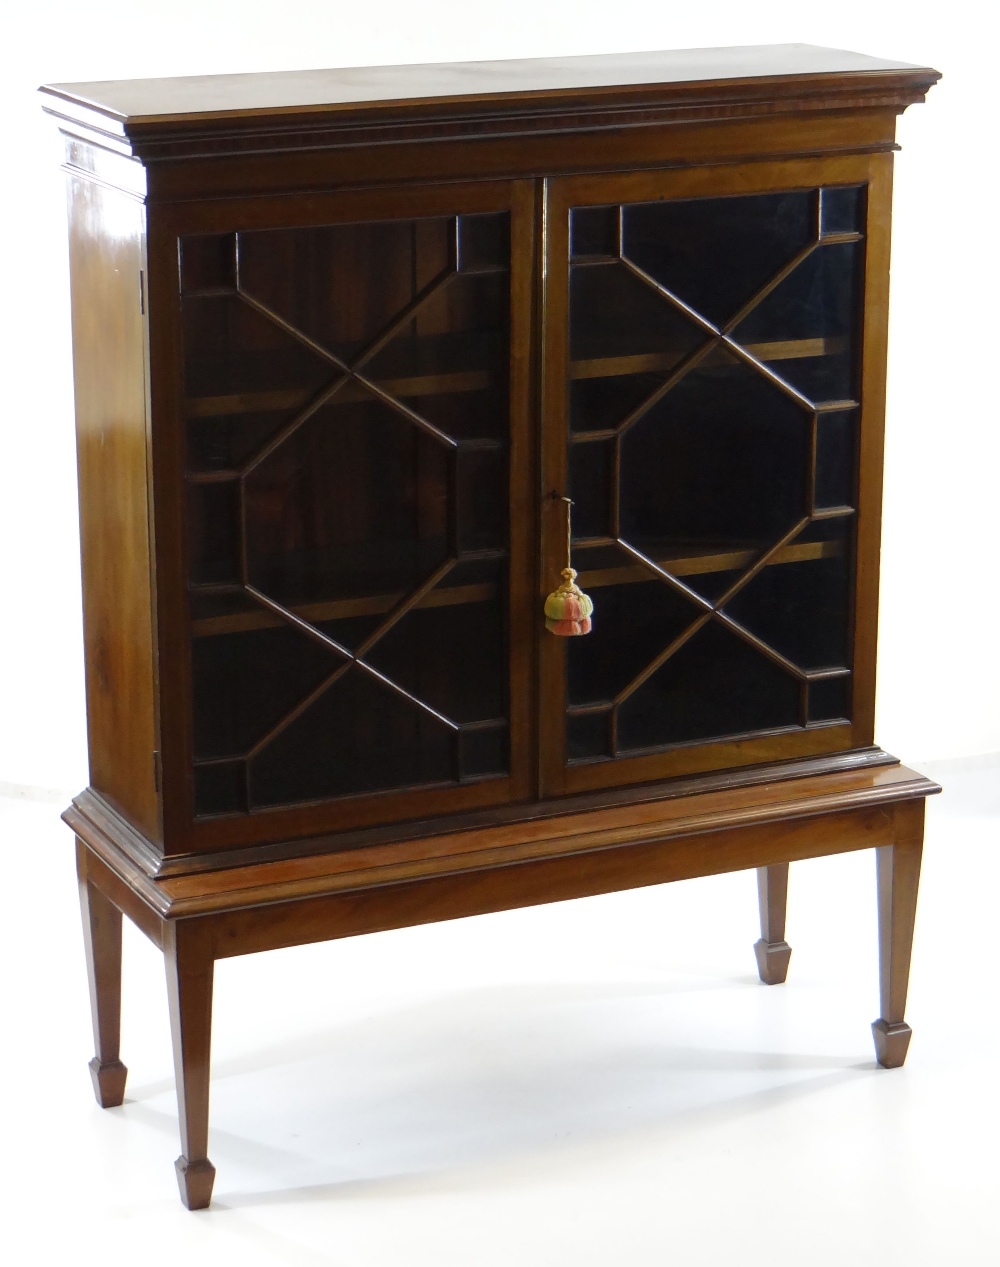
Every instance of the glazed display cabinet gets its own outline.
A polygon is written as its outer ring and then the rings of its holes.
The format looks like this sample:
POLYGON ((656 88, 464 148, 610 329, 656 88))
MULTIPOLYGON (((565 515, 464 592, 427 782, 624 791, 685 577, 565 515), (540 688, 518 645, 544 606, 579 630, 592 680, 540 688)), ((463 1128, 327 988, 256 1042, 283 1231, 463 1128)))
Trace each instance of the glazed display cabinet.
POLYGON ((896 115, 938 79, 935 71, 802 45, 558 60, 47 86, 44 104, 66 135, 91 783, 64 816, 76 834, 98 1054, 90 1066, 102 1105, 121 1103, 126 1072, 118 1051, 122 912, 164 949, 170 993, 182 1138, 181 1195, 192 1208, 209 1203, 214 1175, 207 1149, 212 966, 219 957, 736 869, 758 867, 763 936, 754 949, 764 982, 785 979, 784 899, 790 860, 862 848, 877 849, 882 1011, 873 1028, 879 1062, 901 1065, 911 1032, 903 1019, 926 796, 938 788, 873 745, 892 150, 896 115), (546 598, 569 565, 577 572, 575 619, 546 624, 546 598))

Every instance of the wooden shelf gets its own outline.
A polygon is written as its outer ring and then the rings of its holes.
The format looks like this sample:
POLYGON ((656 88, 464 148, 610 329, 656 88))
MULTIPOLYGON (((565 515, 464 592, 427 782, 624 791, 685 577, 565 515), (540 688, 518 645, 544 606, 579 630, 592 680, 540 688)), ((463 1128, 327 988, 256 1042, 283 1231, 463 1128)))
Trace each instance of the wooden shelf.
MULTIPOLYGON (((292 388, 274 391, 188 398, 185 404, 185 416, 191 419, 222 417, 245 413, 295 411, 306 407, 317 394, 317 390, 292 388)), ((464 371, 375 381, 380 389, 396 398, 409 398, 432 395, 466 393, 487 390, 493 381, 489 371, 464 371)), ((376 399, 360 383, 348 382, 343 385, 331 399, 330 405, 376 399)))
MULTIPOLYGON (((725 549, 716 544, 702 547, 685 547, 682 553, 657 554, 654 561, 678 577, 734 570, 750 566, 760 553, 755 548, 725 549)), ((289 609, 296 615, 312 624, 387 613, 404 597, 404 591, 372 595, 299 604, 289 609)), ((285 623, 280 617, 262 607, 257 610, 197 618, 191 622, 192 636, 205 637, 280 627, 285 623)), ((497 586, 490 582, 433 589, 412 610, 416 610, 491 601, 497 594, 497 586)), ((654 579, 652 573, 641 564, 580 571, 578 581, 584 589, 595 589, 614 584, 629 584, 654 579)), ((769 566, 837 557, 843 553, 843 543, 834 540, 789 545, 776 555, 769 566)), ((241 592, 235 585, 231 592, 241 592)))
MULTIPOLYGON (((387 613, 406 595, 404 591, 396 593, 364 596, 296 605, 290 609, 296 615, 313 624, 327 621, 387 613)), ((194 619, 191 626, 193 636, 200 637, 280 627, 287 622, 261 606, 258 610, 194 619)), ((496 595, 496 585, 488 582, 432 590, 414 606, 414 610, 488 601, 496 595)))
MULTIPOLYGON (((575 381, 588 379, 668 372, 678 365, 685 353, 680 347, 660 352, 608 357, 585 358, 570 362, 570 380, 575 381)), ((747 344, 741 344, 747 352, 763 362, 808 358, 841 354, 847 350, 848 342, 843 336, 828 337, 747 344)), ((705 367, 729 363, 733 354, 725 352, 720 348, 710 351, 699 364, 705 367)))
MULTIPOLYGON (((192 397, 185 401, 185 416, 190 419, 211 419, 248 413, 293 412, 306 407, 317 393, 316 389, 286 388, 265 392, 251 392, 192 397)), ((373 381, 385 392, 399 399, 485 391, 491 387, 494 377, 488 370, 466 370, 373 381)), ((579 359, 570 363, 569 376, 572 381, 668 372, 678 364, 684 353, 679 348, 651 353, 579 359)), ((847 340, 841 337, 815 338, 743 345, 756 358, 766 362, 842 354, 847 348, 847 340)), ((360 383, 347 382, 331 400, 330 405, 350 403, 374 398, 360 383)), ((700 363, 707 367, 726 363, 730 354, 714 349, 700 363)))
MULTIPOLYGON (((736 570, 751 566, 760 553, 758 548, 726 549, 717 544, 703 547, 686 547, 680 552, 650 556, 661 567, 678 577, 736 570)), ((577 583, 585 590, 597 589, 609 585, 636 583, 655 579, 653 574, 641 563, 602 569, 580 570, 577 583)), ((789 545, 777 553, 768 566, 811 561, 841 556, 844 544, 837 539, 789 545)), ((586 543, 577 543, 577 549, 586 543)))

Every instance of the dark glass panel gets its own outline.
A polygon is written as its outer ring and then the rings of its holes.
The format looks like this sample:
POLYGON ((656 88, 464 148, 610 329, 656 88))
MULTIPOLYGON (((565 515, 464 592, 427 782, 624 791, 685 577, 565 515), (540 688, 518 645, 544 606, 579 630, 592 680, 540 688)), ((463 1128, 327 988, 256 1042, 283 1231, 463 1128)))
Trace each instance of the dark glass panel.
MULTIPOLYGON (((293 416, 294 411, 287 410, 240 412, 238 400, 231 403, 232 412, 203 414, 189 420, 187 427, 187 468, 192 472, 235 471, 252 458, 278 429, 293 416)), ((226 402, 220 401, 220 405, 226 408, 226 402)))
POLYGON ((594 361, 578 363, 571 367, 571 380, 569 385, 571 430, 575 432, 598 431, 613 429, 646 402, 664 381, 664 375, 638 373, 629 375, 605 373, 607 366, 594 361))
MULTIPOLYGON (((805 481, 809 451, 809 414, 747 364, 721 352, 692 371, 626 433, 621 443, 621 524, 623 537, 651 558, 714 556, 737 552, 731 566, 739 570, 790 530, 807 512, 805 481)), ((690 572, 686 580, 701 593, 714 598, 719 591, 715 580, 699 581, 697 572, 690 572)))
POLYGON ((851 566, 847 521, 841 521, 840 531, 825 542, 795 542, 803 550, 812 550, 812 556, 798 561, 777 563, 764 569, 724 607, 727 614, 802 669, 849 666, 848 633, 850 622, 851 566))
POLYGON ((455 458, 456 471, 457 543, 460 552, 505 549, 508 535, 508 467, 507 454, 505 450, 459 451, 455 458))
POLYGON ((235 469, 251 458, 270 436, 314 400, 318 393, 339 376, 336 370, 236 296, 216 298, 186 298, 183 303, 187 469, 193 471, 235 469))
POLYGON ((506 676, 505 625, 502 597, 506 586, 506 566, 493 563, 488 581, 473 582, 473 586, 436 587, 426 596, 421 605, 407 612, 374 646, 364 658, 372 667, 452 721, 466 723, 502 718, 506 712, 505 689, 506 676), (472 588, 485 594, 479 599, 467 592, 472 588))
POLYGON ((568 716, 566 732, 567 756, 570 761, 610 757, 610 710, 597 713, 592 713, 568 716))
POLYGON ((614 442, 608 440, 572 444, 569 453, 569 496, 573 499, 572 514, 573 533, 575 538, 598 537, 612 535, 611 512, 611 494, 613 482, 614 442))
POLYGON ((244 754, 344 661, 339 656, 285 623, 274 627, 194 638, 192 649, 194 750, 195 760, 244 754))
POLYGON ((577 705, 608 701, 624 688, 699 617, 700 609, 664 581, 658 579, 638 580, 588 589, 595 605, 591 634, 566 640, 568 703, 577 705))
POLYGON ((823 548, 815 557, 827 557, 845 552, 853 554, 853 544, 850 536, 855 511, 848 509, 841 511, 838 507, 824 513, 832 516, 818 519, 807 525, 796 537, 794 545, 796 549, 803 549, 810 546, 823 548))
POLYGON ((572 268, 569 277, 569 330, 570 356, 574 362, 600 360, 602 365, 570 365, 570 377, 604 372, 609 375, 634 374, 656 370, 668 370, 707 339, 706 333, 621 263, 572 268))
MULTIPOLYGON (((202 478, 189 481, 191 581, 233 588, 192 592, 195 759, 247 754, 347 661, 338 652, 290 626, 239 587, 244 552, 249 583, 371 667, 345 667, 343 674, 250 760, 251 806, 488 777, 508 769, 506 633, 509 370, 509 214, 242 233, 181 243, 188 470, 202 478), (435 574, 439 582, 397 621, 393 611, 435 574), (244 470, 242 521, 239 480, 206 481, 206 473, 244 470), (478 725, 462 738, 434 712, 478 725), (235 279, 237 253, 240 295, 205 294, 235 279), (359 368, 359 377, 346 377, 324 350, 359 368), (456 561, 463 550, 490 555, 474 563, 456 561), (284 437, 265 457, 257 457, 278 431, 284 437)), ((246 810, 229 764, 197 767, 197 813, 246 810)))
POLYGON ((350 363, 362 354, 424 287, 454 266, 454 220, 443 218, 412 221, 392 221, 306 228, 244 232, 239 235, 240 286, 251 296, 325 348, 350 363))
POLYGON ((227 415, 227 411, 280 412, 290 416, 308 404, 321 387, 339 377, 338 370, 240 298, 235 296, 184 298, 182 305, 186 408, 187 417, 207 420, 227 415))
POLYGON ((858 399, 857 373, 860 362, 858 335, 862 285, 863 243, 821 244, 734 330, 734 338, 811 401, 818 403, 858 399))
POLYGON ((623 254, 701 315, 721 327, 815 236, 815 192, 793 192, 651 203, 624 207, 623 254))
POLYGON ((217 590, 213 588, 206 591, 192 587, 189 596, 191 616, 196 624, 221 619, 227 623, 224 627, 232 627, 234 617, 241 617, 247 629, 273 623, 275 618, 241 588, 235 585, 230 589, 217 590))
POLYGON ((246 812, 245 764, 241 761, 194 767, 194 782, 195 812, 200 815, 246 812))
POLYGON ((597 256, 617 256, 619 252, 619 206, 610 206, 573 209, 570 214, 570 257, 597 256))
POLYGON ((843 719, 851 720, 851 695, 852 679, 850 674, 841 677, 817 680, 809 684, 808 720, 812 722, 843 719))
MULTIPOLYGON (((848 666, 853 550, 853 519, 841 516, 805 524, 815 498, 820 509, 854 502, 857 409, 814 412, 812 406, 857 398, 863 244, 829 242, 813 247, 821 224, 825 236, 861 231, 864 190, 835 190, 821 208, 818 190, 624 206, 622 254, 666 290, 720 328, 748 309, 733 336, 762 366, 715 345, 688 371, 682 361, 709 336, 669 298, 620 264, 596 262, 617 249, 615 208, 593 208, 571 213, 569 422, 575 432, 621 429, 617 440, 570 444, 568 456, 575 536, 612 535, 612 509, 617 496, 622 539, 695 592, 685 597, 619 548, 576 548, 574 562, 595 605, 593 634, 566 644, 569 706, 608 701, 631 689, 618 708, 618 751, 625 753, 802 725, 803 683, 750 641, 752 636, 804 669, 848 666), (750 636, 705 616, 698 599, 720 605, 750 636), (676 642, 682 645, 639 686, 634 681, 676 642), (765 568, 745 582, 748 569, 784 540, 765 568), (763 297, 757 298, 799 255, 804 258, 763 297), (816 480, 812 485, 811 436, 817 429, 816 480), (616 489, 614 451, 621 444, 616 489)), ((570 714, 566 717, 569 759, 598 760, 610 756, 608 714, 570 714)), ((843 715, 847 678, 811 685, 809 720, 843 715)))
POLYGON ((181 284, 182 293, 186 295, 196 291, 227 288, 234 289, 236 282, 236 234, 229 233, 220 235, 203 235, 186 237, 182 242, 180 254, 181 284))
POLYGON ((864 220, 866 209, 865 186, 854 186, 850 187, 828 187, 821 190, 821 235, 850 232, 862 232, 864 228, 864 220))
POLYGON ((303 617, 340 646, 353 653, 359 653, 364 645, 386 621, 393 607, 405 598, 405 592, 401 590, 391 593, 362 597, 355 599, 339 599, 324 603, 308 604, 298 608, 296 613, 303 617))
POLYGON ((370 595, 391 595, 414 588, 448 557, 449 450, 387 404, 364 395, 353 400, 337 396, 303 425, 248 476, 246 483, 247 547, 250 581, 268 596, 285 605, 370 595))
POLYGON ((699 631, 619 708, 618 743, 622 751, 647 749, 795 725, 798 719, 798 682, 732 632, 712 620, 699 631))
POLYGON ((817 507, 850 506, 855 505, 856 445, 857 411, 844 411, 818 414, 815 498, 817 507))
POLYGON ((193 584, 238 583, 240 578, 240 546, 239 485, 235 480, 217 483, 188 486, 188 523, 189 575, 193 584))
POLYGON ((454 733, 427 713, 357 667, 353 667, 249 764, 252 805, 272 805, 323 799, 397 788, 451 782, 455 776, 454 733))
POLYGON ((509 768, 509 745, 506 726, 494 729, 470 730, 463 731, 460 736, 460 778, 466 779, 507 773, 509 768))
POLYGON ((380 388, 451 437, 461 440, 502 439, 507 428, 509 363, 507 343, 509 280, 505 272, 454 274, 423 303, 415 315, 364 365, 363 374, 380 388))
POLYGON ((459 245, 458 266, 461 272, 483 269, 509 269, 510 254, 509 214, 505 211, 499 213, 473 214, 461 216, 458 220, 459 245))

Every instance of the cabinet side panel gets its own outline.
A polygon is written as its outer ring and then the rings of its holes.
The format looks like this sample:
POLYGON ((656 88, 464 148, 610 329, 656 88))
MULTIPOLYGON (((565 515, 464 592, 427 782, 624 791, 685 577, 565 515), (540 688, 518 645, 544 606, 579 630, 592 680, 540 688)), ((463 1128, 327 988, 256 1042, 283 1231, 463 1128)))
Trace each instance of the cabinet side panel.
POLYGON ((146 406, 144 336, 141 291, 144 211, 134 199, 85 179, 69 178, 70 254, 88 726, 91 784, 135 826, 155 841, 160 835, 154 755, 156 735, 146 457, 146 406))

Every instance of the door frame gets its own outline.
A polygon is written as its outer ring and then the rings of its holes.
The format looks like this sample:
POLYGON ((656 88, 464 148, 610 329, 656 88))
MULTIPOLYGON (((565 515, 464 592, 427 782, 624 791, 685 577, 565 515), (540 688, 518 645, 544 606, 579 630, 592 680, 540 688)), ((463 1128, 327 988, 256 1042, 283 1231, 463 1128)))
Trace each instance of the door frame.
POLYGON ((534 600, 535 547, 533 526, 532 355, 536 237, 534 181, 506 180, 307 193, 284 197, 238 197, 153 206, 148 211, 148 324, 150 344, 151 471, 154 512, 156 618, 164 838, 166 855, 220 850, 488 807, 526 799, 535 788, 534 669, 531 628, 534 600), (182 236, 490 212, 509 211, 511 231, 510 296, 509 600, 507 627, 510 772, 473 782, 402 789, 198 818, 194 815, 191 648, 188 594, 179 245, 182 236))
POLYGON ((823 722, 674 745, 652 753, 568 762, 566 751, 566 646, 563 638, 542 633, 539 660, 539 785, 543 796, 564 795, 760 763, 774 762, 870 746, 873 735, 887 331, 892 154, 875 154, 754 162, 706 167, 563 177, 546 180, 542 319, 541 450, 539 604, 556 584, 565 561, 565 518, 560 500, 567 488, 569 327, 569 215, 571 208, 809 189, 825 185, 865 183, 868 187, 863 295, 862 358, 853 603, 849 636, 852 646, 852 721, 823 722))

